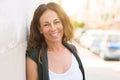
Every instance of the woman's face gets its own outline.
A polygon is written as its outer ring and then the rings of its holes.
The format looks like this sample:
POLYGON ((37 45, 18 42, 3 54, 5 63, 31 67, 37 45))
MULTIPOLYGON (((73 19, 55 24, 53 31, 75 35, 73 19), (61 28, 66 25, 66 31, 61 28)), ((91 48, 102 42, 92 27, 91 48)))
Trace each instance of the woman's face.
POLYGON ((46 41, 49 42, 61 42, 62 41, 63 33, 63 26, 61 21, 58 16, 55 12, 51 10, 48 10, 44 12, 42 16, 41 16, 39 20, 40 24, 40 31, 43 35, 44 36, 46 41))

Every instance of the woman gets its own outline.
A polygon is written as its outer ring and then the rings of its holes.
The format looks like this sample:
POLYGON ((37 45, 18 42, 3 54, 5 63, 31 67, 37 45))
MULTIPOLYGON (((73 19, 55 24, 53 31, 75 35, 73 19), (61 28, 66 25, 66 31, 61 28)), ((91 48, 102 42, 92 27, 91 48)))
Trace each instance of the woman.
POLYGON ((42 4, 35 10, 33 18, 31 23, 30 30, 30 34, 28 43, 27 54, 27 60, 26 58, 27 64, 27 80, 85 80, 84 72, 82 64, 79 57, 78 56, 76 49, 73 45, 68 43, 69 42, 70 42, 73 36, 73 27, 69 19, 69 18, 64 11, 58 4, 51 2, 47 4, 42 4))

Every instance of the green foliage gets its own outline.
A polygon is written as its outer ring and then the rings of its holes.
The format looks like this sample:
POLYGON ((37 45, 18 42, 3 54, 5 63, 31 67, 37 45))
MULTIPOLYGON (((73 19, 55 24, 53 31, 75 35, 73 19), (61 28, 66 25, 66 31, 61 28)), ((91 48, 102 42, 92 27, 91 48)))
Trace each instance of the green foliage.
POLYGON ((72 21, 72 22, 76 29, 77 28, 82 28, 86 25, 85 24, 84 22, 72 21))

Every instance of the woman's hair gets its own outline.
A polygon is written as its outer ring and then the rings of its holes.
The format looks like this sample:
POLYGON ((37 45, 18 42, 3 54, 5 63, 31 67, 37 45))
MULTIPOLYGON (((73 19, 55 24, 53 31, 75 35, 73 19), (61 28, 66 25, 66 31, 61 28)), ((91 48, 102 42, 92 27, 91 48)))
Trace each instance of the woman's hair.
POLYGON ((33 18, 30 25, 30 35, 28 40, 28 44, 27 51, 29 51, 34 48, 38 46, 41 48, 46 47, 44 46, 48 46, 47 45, 44 39, 44 36, 40 33, 39 28, 40 24, 39 20, 42 15, 42 13, 43 15, 45 11, 48 10, 48 9, 53 11, 56 12, 56 13, 61 21, 63 26, 63 33, 64 31, 62 41, 63 42, 71 41, 71 40, 73 37, 73 29, 74 31, 73 26, 71 23, 69 18, 65 12, 61 7, 61 6, 56 3, 52 2, 51 2, 47 4, 42 4, 39 6, 38 7, 35 11, 33 17, 33 18))

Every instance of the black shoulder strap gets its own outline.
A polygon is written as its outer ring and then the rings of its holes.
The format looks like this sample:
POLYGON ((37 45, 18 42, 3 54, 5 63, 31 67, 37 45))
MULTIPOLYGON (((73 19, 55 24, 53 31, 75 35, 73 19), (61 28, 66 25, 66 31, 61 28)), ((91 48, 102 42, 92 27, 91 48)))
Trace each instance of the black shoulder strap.
POLYGON ((65 45, 73 54, 76 58, 78 62, 79 66, 80 69, 83 75, 83 80, 85 80, 85 75, 83 66, 79 56, 78 57, 77 51, 74 45, 72 44, 70 44, 66 43, 65 45))
POLYGON ((43 48, 45 49, 42 49, 42 55, 41 60, 42 58, 42 63, 39 62, 38 65, 39 69, 38 67, 39 76, 39 80, 49 80, 48 69, 48 65, 47 52, 47 48, 43 48))
POLYGON ((38 63, 38 57, 39 51, 39 47, 37 47, 32 50, 28 52, 26 52, 26 57, 30 57, 34 62, 38 63))

